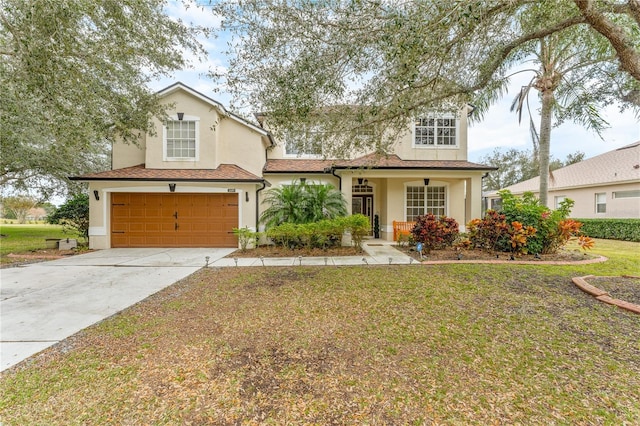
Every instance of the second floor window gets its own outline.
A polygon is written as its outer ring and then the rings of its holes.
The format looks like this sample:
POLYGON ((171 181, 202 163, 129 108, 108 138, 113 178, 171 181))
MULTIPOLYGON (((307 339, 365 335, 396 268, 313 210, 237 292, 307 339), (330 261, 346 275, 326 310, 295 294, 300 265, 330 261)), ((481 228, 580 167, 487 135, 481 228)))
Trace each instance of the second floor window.
POLYGON ((289 133, 286 137, 285 150, 285 155, 299 157, 321 157, 323 153, 322 146, 322 133, 318 131, 308 131, 304 132, 289 133))
POLYGON ((457 120, 453 114, 445 114, 447 115, 425 117, 416 119, 414 133, 414 142, 415 146, 422 147, 447 146, 457 146, 457 136, 458 131, 457 126, 457 120))
POLYGON ((198 135, 197 128, 197 121, 189 120, 172 120, 165 123, 165 155, 167 159, 196 159, 197 155, 197 139, 198 135))

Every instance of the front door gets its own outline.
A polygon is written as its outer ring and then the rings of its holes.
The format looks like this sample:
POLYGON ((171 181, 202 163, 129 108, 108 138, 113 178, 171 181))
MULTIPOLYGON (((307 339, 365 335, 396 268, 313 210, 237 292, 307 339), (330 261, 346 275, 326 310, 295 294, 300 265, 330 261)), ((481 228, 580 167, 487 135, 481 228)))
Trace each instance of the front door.
POLYGON ((373 224, 373 194, 353 194, 352 197, 352 214, 362 214, 368 217, 371 225, 370 235, 372 234, 373 224))

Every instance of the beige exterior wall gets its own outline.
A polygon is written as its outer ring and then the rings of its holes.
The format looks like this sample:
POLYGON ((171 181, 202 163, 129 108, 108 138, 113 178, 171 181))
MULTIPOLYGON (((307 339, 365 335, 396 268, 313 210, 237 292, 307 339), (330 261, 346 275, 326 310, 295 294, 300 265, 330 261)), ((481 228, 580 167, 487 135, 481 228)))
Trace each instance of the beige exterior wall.
POLYGON ((182 90, 177 90, 167 95, 164 99, 166 103, 174 105, 167 112, 170 118, 177 120, 177 112, 184 113, 184 120, 193 120, 197 121, 198 142, 196 159, 192 160, 180 161, 166 159, 164 155, 164 128, 162 122, 156 118, 152 120, 156 131, 156 135, 147 135, 145 158, 146 167, 157 169, 215 169, 221 164, 234 164, 259 176, 265 159, 264 151, 265 147, 262 135, 249 127, 232 118, 221 115, 218 110, 202 100, 182 90))
POLYGON ((163 159, 164 150, 163 141, 164 129, 163 124, 159 119, 154 117, 152 121, 156 131, 155 135, 147 135, 146 167, 157 169, 214 169, 218 166, 215 149, 218 138, 219 129, 217 126, 220 120, 218 112, 208 104, 179 89, 167 95, 162 101, 168 104, 174 104, 167 112, 171 119, 177 120, 177 111, 185 114, 185 120, 197 120, 199 145, 197 149, 197 159, 192 161, 172 161, 163 159))
POLYGON ((554 203, 557 196, 565 196, 575 201, 571 214, 573 218, 640 218, 640 198, 616 198, 613 192, 635 190, 640 191, 640 182, 618 185, 612 185, 584 188, 579 188, 561 191, 555 190, 549 192, 549 201, 552 208, 555 208, 554 203), (606 197, 606 213, 596 213, 596 204, 595 202, 597 193, 604 193, 606 197))
POLYGON ((414 128, 415 124, 413 120, 409 121, 407 125, 408 129, 398 140, 394 146, 393 152, 399 156, 402 160, 455 160, 466 161, 468 148, 467 133, 468 122, 467 117, 467 109, 465 108, 457 112, 457 125, 458 145, 454 147, 446 146, 429 147, 421 146, 416 146, 414 142, 415 134, 414 128))
MULTIPOLYGON (((110 232, 110 222, 111 194, 115 192, 163 193, 169 193, 168 182, 98 182, 94 181, 89 184, 90 204, 90 225, 89 232, 91 249, 106 249, 111 247, 110 232), (94 189, 98 191, 100 200, 95 200, 93 193, 94 189)), ((253 183, 239 183, 235 184, 221 183, 202 183, 176 182, 176 193, 228 193, 230 188, 238 194, 239 216, 238 221, 239 227, 248 227, 256 230, 256 190, 261 186, 253 183)))
POLYGON ((221 164, 234 164, 252 173, 257 176, 261 176, 266 159, 266 145, 265 141, 260 134, 233 119, 228 118, 222 118, 219 128, 219 136, 218 141, 215 146, 216 150, 217 166, 221 164))
MULTIPOLYGON (((414 141, 415 133, 414 128, 415 124, 413 120, 408 120, 406 130, 398 136, 396 142, 391 144, 391 152, 397 155, 404 160, 456 160, 467 161, 468 139, 468 120, 467 115, 468 109, 465 107, 455 113, 457 120, 457 124, 458 146, 441 146, 433 147, 415 146, 414 141)), ((268 158, 272 159, 295 158, 311 158, 308 156, 297 157, 292 155, 285 155, 285 140, 278 140, 273 148, 269 148, 268 158)), ((350 158, 354 158, 369 154, 374 150, 369 150, 353 153, 350 158)))
POLYGON ((146 139, 146 135, 140 134, 138 141, 138 145, 132 144, 127 144, 120 142, 114 142, 112 149, 112 169, 117 169, 135 166, 145 163, 146 139))

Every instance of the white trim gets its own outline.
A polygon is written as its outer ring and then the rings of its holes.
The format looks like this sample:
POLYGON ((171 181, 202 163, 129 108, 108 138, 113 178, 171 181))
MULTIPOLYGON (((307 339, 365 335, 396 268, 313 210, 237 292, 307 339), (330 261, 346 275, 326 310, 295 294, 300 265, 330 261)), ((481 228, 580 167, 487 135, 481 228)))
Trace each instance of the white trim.
POLYGON ((269 134, 266 130, 243 119, 230 112, 220 103, 208 97, 181 83, 176 83, 157 92, 157 95, 162 97, 170 94, 180 89, 199 99, 215 108, 225 117, 231 118, 233 120, 248 127, 264 136, 269 134))
POLYGON ((412 148, 421 149, 460 149, 460 118, 458 113, 431 113, 414 118, 412 122, 412 148), (441 118, 446 119, 454 119, 456 124, 455 127, 455 145, 443 145, 437 144, 437 139, 434 134, 434 145, 416 144, 416 120, 423 118, 430 118, 437 119, 441 118))
MULTIPOLYGON (((111 220, 110 213, 111 202, 110 193, 170 193, 168 186, 169 181, 159 186, 120 187, 106 188, 101 188, 101 200, 106 200, 102 202, 103 214, 103 222, 101 226, 91 227, 89 235, 104 236, 108 236, 108 245, 111 246, 110 233, 106 230, 110 230, 111 220), (103 197, 109 194, 109 200, 103 197), (92 234, 95 230, 96 234, 92 234)), ((175 193, 228 193, 231 188, 237 195, 238 205, 238 227, 240 228, 244 226, 242 221, 244 193, 249 191, 242 190, 237 188, 217 187, 201 187, 176 184, 176 188, 175 193)))
POLYGON ((607 193, 605 192, 597 192, 595 193, 594 194, 594 203, 595 201, 594 209, 594 213, 597 215, 606 215, 607 199, 607 193), (599 203, 598 200, 598 196, 603 194, 604 198, 604 203, 599 203), (598 206, 600 205, 604 205, 604 212, 599 212, 598 210, 598 206))
POLYGON ((107 234, 106 227, 102 226, 98 227, 89 227, 88 232, 89 237, 93 236, 106 236, 107 234))
POLYGON ((170 162, 181 162, 188 161, 190 162, 199 161, 200 145, 200 135, 199 131, 200 117, 194 116, 185 115, 182 120, 178 120, 177 114, 170 117, 170 121, 174 121, 195 122, 195 157, 168 157, 167 152, 167 127, 165 122, 162 126, 163 130, 162 141, 163 157, 163 161, 170 162))

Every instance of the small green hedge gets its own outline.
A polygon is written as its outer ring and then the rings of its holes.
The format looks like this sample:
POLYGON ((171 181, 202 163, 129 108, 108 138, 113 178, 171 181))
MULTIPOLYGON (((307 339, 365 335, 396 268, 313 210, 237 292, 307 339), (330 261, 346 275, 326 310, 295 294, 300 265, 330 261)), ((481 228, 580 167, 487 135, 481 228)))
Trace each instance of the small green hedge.
POLYGON ((581 230, 585 235, 594 238, 608 239, 640 242, 640 219, 574 219, 583 223, 581 230))
POLYGON ((325 248, 339 246, 342 240, 342 236, 344 232, 350 232, 353 244, 357 247, 361 247, 364 236, 368 235, 370 228, 369 220, 366 216, 359 214, 349 216, 322 220, 318 222, 303 224, 286 223, 270 228, 266 232, 266 237, 275 245, 293 248, 325 248))

